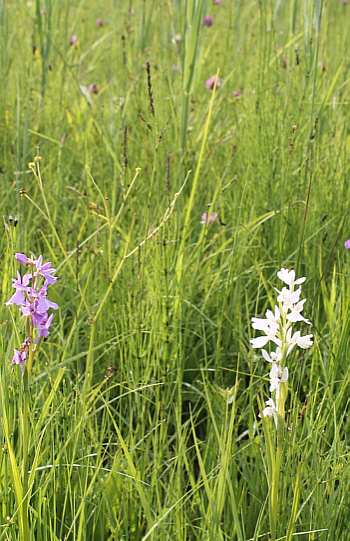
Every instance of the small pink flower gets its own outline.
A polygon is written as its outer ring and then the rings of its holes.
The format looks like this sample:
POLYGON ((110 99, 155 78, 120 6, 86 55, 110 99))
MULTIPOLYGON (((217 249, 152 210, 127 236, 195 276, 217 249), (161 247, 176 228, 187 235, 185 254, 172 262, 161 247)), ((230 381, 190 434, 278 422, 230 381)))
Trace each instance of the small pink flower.
POLYGON ((41 15, 45 15, 46 14, 46 10, 45 9, 41 9, 40 11, 41 15))
MULTIPOLYGON (((215 85, 216 76, 212 76, 206 81, 206 85, 208 89, 213 90, 215 85)), ((221 81, 219 77, 218 76, 216 84, 216 88, 219 88, 221 85, 221 81)))
POLYGON ((214 0, 214 4, 221 4, 221 0, 214 0))
POLYGON ((71 45, 74 45, 78 39, 79 38, 75 35, 72 35, 70 42, 71 45))
POLYGON ((213 25, 214 23, 213 17, 209 16, 205 16, 207 17, 204 17, 203 21, 203 25, 207 26, 209 27, 213 25))
POLYGON ((131 16, 133 16, 135 13, 133 9, 130 9, 129 14, 131 16))
POLYGON ((98 94, 98 88, 96 84, 90 84, 88 88, 89 92, 92 94, 98 94))
POLYGON ((343 5, 347 5, 348 4, 348 0, 343 0, 342 4, 343 2, 343 5))
POLYGON ((237 98, 241 96, 241 92, 239 91, 234 91, 233 95, 235 99, 236 98, 237 98))
POLYGON ((96 23, 96 24, 98 27, 102 27, 103 26, 103 22, 101 18, 97 18, 96 23))
POLYGON ((205 225, 208 221, 209 225, 216 221, 217 217, 217 213, 216 212, 212 212, 208 219, 208 214, 205 212, 204 212, 200 223, 203 225, 205 225))
POLYGON ((350 237, 344 244, 345 248, 350 249, 350 237))

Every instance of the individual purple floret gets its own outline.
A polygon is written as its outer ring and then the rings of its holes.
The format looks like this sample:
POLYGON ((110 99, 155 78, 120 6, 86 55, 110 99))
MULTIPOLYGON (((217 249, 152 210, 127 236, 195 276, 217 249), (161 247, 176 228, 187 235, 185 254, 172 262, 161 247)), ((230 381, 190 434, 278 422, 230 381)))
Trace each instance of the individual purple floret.
POLYGON ((46 321, 44 320, 42 324, 38 326, 38 332, 37 336, 35 340, 35 344, 38 344, 39 340, 42 335, 45 339, 46 338, 50 335, 50 333, 49 329, 52 323, 53 318, 53 314, 52 314, 48 317, 47 318, 47 314, 45 314, 46 321))
POLYGON ((44 285, 38 292, 31 288, 31 296, 35 299, 34 302, 34 307, 35 305, 37 311, 42 314, 45 313, 51 308, 55 310, 59 308, 57 303, 55 303, 47 299, 47 283, 46 281, 44 285))
POLYGON ((11 364, 12 365, 16 364, 20 366, 22 374, 22 378, 23 377, 24 371, 23 363, 25 359, 22 358, 22 356, 21 352, 15 349, 14 350, 14 355, 11 364))
POLYGON ((31 303, 27 301, 25 301, 20 307, 21 313, 22 311, 23 316, 27 317, 30 316, 32 317, 33 326, 36 327, 44 322, 44 314, 38 312, 34 303, 31 303))
POLYGON ((50 275, 56 271, 56 269, 50 269, 51 265, 51 262, 48 262, 43 265, 42 264, 42 260, 43 260, 42 256, 39 256, 38 260, 36 262, 36 267, 37 271, 36 274, 39 274, 43 276, 48 282, 48 283, 52 285, 56 283, 58 277, 54 277, 50 275))
POLYGON ((14 355, 12 360, 11 365, 15 364, 20 365, 22 374, 22 378, 24 371, 23 362, 28 358, 28 354, 27 350, 30 344, 30 338, 28 337, 22 344, 20 351, 14 349, 14 355))
POLYGON ((350 249, 350 237, 344 244, 345 248, 350 249))

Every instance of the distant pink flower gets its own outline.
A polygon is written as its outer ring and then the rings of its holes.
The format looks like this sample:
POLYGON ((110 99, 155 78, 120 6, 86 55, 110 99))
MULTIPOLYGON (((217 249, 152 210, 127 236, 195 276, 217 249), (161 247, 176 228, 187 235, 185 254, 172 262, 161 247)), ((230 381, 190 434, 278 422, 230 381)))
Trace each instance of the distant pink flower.
POLYGON ((98 27, 102 27, 103 26, 103 22, 101 18, 97 18, 96 23, 96 24, 98 27))
POLYGON ((350 237, 344 244, 345 248, 350 249, 350 237))
POLYGON ((89 92, 92 94, 98 94, 98 88, 96 84, 90 84, 88 88, 89 92))
POLYGON ((45 15, 46 14, 46 10, 45 9, 41 9, 40 11, 41 15, 45 15))
POLYGON ((214 0, 214 4, 221 4, 221 0, 214 0))
POLYGON ((78 39, 79 38, 75 35, 72 35, 70 42, 71 45, 74 45, 78 39))
POLYGON ((236 98, 241 96, 241 92, 239 91, 234 91, 233 95, 235 99, 236 98))
POLYGON ((347 5, 348 4, 348 0, 343 0, 342 4, 343 2, 343 5, 347 5))
POLYGON ((133 9, 130 9, 129 14, 131 16, 133 16, 135 13, 133 9))
POLYGON ((216 212, 212 212, 208 219, 208 215, 205 211, 202 216, 201 224, 204 225, 205 225, 208 221, 209 225, 216 221, 217 215, 217 213, 216 212))
POLYGON ((208 16, 204 17, 203 21, 203 25, 211 27, 214 23, 214 21, 212 16, 208 16))
MULTIPOLYGON (((215 85, 216 76, 212 76, 206 81, 206 85, 208 89, 213 90, 215 85)), ((221 81, 219 77, 218 79, 217 77, 216 88, 219 88, 221 85, 221 81)))

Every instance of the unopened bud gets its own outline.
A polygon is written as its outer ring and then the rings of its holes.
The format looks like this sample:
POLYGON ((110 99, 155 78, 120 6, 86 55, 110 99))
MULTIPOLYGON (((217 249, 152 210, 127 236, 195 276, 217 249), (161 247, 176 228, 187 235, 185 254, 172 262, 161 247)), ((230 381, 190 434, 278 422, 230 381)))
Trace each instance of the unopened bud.
POLYGON ((9 222, 12 223, 13 219, 12 215, 10 213, 9 218, 9 222))
POLYGON ((39 154, 38 156, 35 156, 34 160, 36 161, 34 162, 39 162, 43 159, 42 158, 39 154))
POLYGON ((18 218, 16 214, 15 217, 14 222, 14 226, 15 228, 18 224, 18 218))
POLYGON ((29 162, 28 165, 29 168, 31 169, 35 169, 35 163, 33 162, 29 162))

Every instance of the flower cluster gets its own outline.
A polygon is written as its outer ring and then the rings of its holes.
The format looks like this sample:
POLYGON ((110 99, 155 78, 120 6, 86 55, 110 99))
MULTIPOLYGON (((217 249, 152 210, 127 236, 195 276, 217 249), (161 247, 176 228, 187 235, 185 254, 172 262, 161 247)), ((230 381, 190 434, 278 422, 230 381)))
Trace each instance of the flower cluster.
POLYGON ((218 216, 216 212, 212 212, 208 218, 208 214, 205 212, 204 212, 200 223, 203 225, 205 225, 208 221, 209 225, 216 221, 217 217, 218 216))
POLYGON ((215 80, 216 82, 216 86, 217 90, 221 85, 221 81, 220 78, 215 76, 211 76, 206 82, 206 87, 210 90, 212 91, 214 89, 215 85, 215 80))
POLYGON ((276 305, 273 313, 270 309, 266 311, 266 319, 252 317, 252 327, 257 330, 263 331, 266 335, 251 339, 252 348, 262 348, 270 341, 277 345, 276 350, 269 354, 266 350, 262 349, 262 354, 265 360, 272 364, 269 375, 270 379, 270 393, 275 392, 276 405, 271 397, 266 403, 266 407, 263 411, 263 415, 273 417, 277 427, 277 422, 279 410, 279 402, 282 385, 288 381, 288 368, 285 363, 288 356, 296 345, 304 349, 308 348, 313 344, 312 337, 312 333, 301 337, 300 330, 293 333, 292 324, 303 321, 307 324, 311 324, 309 320, 304 318, 301 313, 306 299, 300 300, 301 291, 301 287, 295 288, 306 280, 305 276, 295 281, 295 271, 282 268, 277 274, 278 278, 289 287, 283 287, 281 290, 275 289, 278 294, 277 298, 278 306, 276 305))
MULTIPOLYGON (((27 360, 29 355, 28 350, 33 343, 37 345, 41 337, 47 338, 50 333, 49 329, 52 323, 53 317, 53 313, 49 316, 47 312, 51 308, 55 310, 58 309, 58 305, 47 298, 47 294, 48 284, 53 285, 57 281, 57 277, 51 275, 56 271, 51 266, 51 262, 43 263, 43 257, 41 256, 36 260, 28 257, 20 253, 16 253, 15 258, 22 264, 27 264, 29 267, 29 273, 24 274, 23 277, 17 271, 17 278, 12 280, 12 285, 16 290, 10 299, 6 302, 6 306, 13 305, 18 305, 24 317, 27 318, 27 333, 29 335, 23 343, 19 351, 15 349, 13 359, 11 364, 19 364, 23 375, 23 362, 27 360)), ((34 351, 36 346, 31 349, 34 351)))

